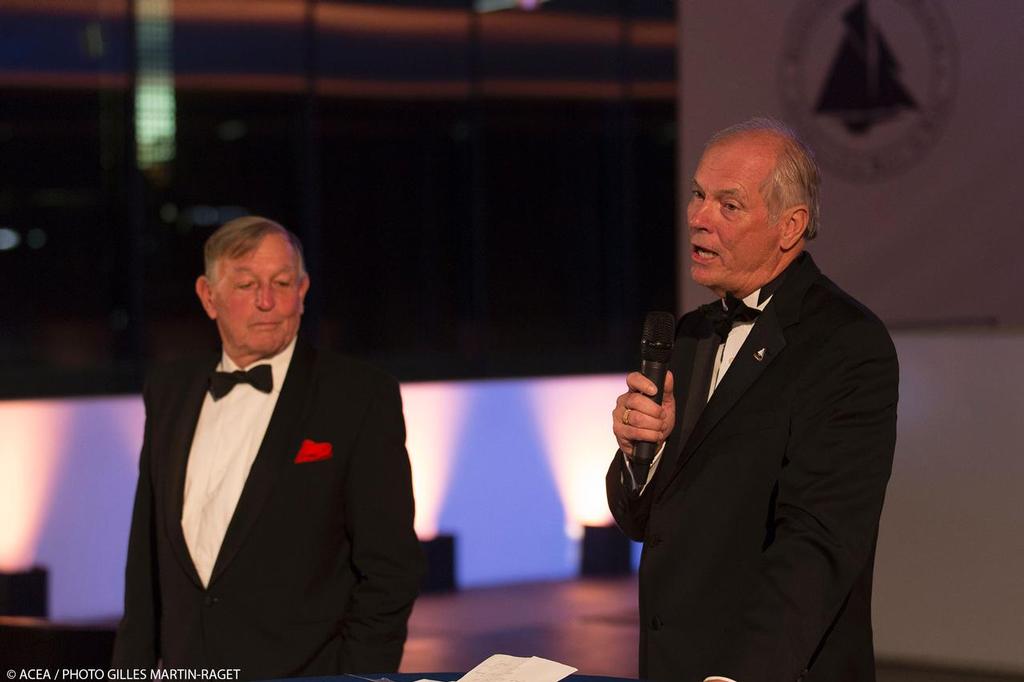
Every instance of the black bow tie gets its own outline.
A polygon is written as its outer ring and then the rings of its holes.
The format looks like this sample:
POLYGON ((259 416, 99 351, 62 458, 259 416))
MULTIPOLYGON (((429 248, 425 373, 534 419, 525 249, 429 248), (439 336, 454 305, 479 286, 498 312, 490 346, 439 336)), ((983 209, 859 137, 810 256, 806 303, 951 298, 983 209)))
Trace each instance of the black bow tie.
POLYGON ((704 315, 711 323, 716 334, 724 341, 728 336, 735 322, 750 322, 755 320, 761 311, 747 305, 741 300, 728 293, 724 300, 702 305, 701 310, 704 315))
POLYGON ((215 371, 211 373, 209 380, 209 390, 214 400, 218 400, 228 394, 237 384, 248 383, 261 392, 270 393, 273 388, 273 378, 270 364, 260 364, 246 371, 238 370, 231 372, 225 372, 215 371))

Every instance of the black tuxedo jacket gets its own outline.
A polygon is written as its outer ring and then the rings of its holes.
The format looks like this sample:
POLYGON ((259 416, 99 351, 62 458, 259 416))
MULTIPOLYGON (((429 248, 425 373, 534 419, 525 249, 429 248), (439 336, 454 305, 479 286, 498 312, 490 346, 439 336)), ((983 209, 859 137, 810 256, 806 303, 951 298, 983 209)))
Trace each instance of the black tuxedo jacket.
POLYGON ((153 667, 158 659, 168 668, 241 668, 242 678, 397 671, 422 568, 422 554, 413 529, 413 496, 399 389, 395 380, 355 360, 315 350, 298 341, 265 436, 227 530, 207 588, 202 588, 180 528, 186 463, 210 373, 220 356, 170 365, 152 373, 145 388, 146 424, 127 560, 124 615, 115 641, 115 667, 153 667), (294 461, 304 439, 332 444, 331 458, 299 464, 294 461))
POLYGON ((712 345, 717 345, 709 324, 697 310, 679 321, 671 368, 675 376, 676 423, 652 482, 638 499, 624 486, 623 455, 617 452, 606 479, 610 509, 625 534, 644 543, 640 572, 640 677, 693 682, 715 674, 744 682, 867 682, 875 680, 870 605, 874 548, 885 488, 890 474, 895 441, 898 368, 894 347, 882 323, 820 273, 807 253, 794 262, 707 405, 712 345))

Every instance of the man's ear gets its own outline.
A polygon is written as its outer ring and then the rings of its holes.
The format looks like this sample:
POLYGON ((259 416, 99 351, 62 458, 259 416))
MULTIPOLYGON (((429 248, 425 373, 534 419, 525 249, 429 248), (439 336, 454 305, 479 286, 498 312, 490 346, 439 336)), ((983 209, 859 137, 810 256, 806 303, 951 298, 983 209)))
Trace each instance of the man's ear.
POLYGON ((197 295, 208 317, 214 321, 217 317, 217 311, 213 301, 213 294, 212 285, 206 275, 202 275, 197 278, 195 287, 197 295))
POLYGON ((300 314, 304 312, 304 299, 309 289, 310 283, 308 274, 303 274, 299 286, 300 310, 300 314))
POLYGON ((780 236, 780 245, 784 251, 789 251, 799 243, 803 238, 808 223, 809 215, 807 207, 803 205, 798 205, 786 210, 783 214, 780 227, 781 231, 780 236))

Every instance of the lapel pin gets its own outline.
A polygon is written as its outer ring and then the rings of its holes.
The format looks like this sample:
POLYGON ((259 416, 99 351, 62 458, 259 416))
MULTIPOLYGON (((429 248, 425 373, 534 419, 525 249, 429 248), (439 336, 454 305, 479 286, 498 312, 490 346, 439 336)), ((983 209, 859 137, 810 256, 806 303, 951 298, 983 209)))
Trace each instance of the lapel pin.
POLYGON ((759 362, 763 361, 765 354, 766 348, 762 348, 753 354, 755 360, 759 362))

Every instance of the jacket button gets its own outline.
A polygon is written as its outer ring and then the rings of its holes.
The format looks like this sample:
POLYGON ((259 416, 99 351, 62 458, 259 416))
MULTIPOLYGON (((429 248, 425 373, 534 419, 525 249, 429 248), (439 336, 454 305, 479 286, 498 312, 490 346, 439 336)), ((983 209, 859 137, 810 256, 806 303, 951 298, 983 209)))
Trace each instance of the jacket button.
POLYGON ((647 546, 651 547, 655 547, 661 544, 662 540, 661 535, 652 535, 647 542, 647 546))
POLYGON ((211 596, 212 595, 207 595, 204 600, 204 604, 208 607, 210 607, 218 603, 221 600, 217 597, 211 596))
POLYGON ((655 616, 656 617, 652 617, 650 624, 651 629, 657 631, 661 629, 663 625, 663 621, 659 617, 655 616))

